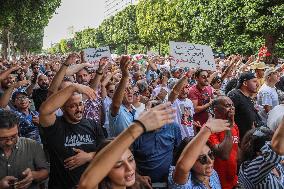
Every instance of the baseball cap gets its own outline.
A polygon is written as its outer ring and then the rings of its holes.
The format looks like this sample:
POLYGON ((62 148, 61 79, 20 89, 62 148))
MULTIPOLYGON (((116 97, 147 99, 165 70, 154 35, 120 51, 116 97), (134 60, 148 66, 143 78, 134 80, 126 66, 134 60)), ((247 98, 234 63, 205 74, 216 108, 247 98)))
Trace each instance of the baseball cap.
POLYGON ((22 94, 28 96, 27 92, 25 91, 26 90, 20 89, 16 91, 12 94, 12 101, 15 101, 16 97, 20 94, 22 94))
POLYGON ((273 73, 277 72, 277 70, 273 68, 271 68, 267 69, 264 73, 264 78, 267 79, 268 77, 269 76, 273 73))
POLYGON ((255 74, 251 72, 245 72, 241 74, 238 80, 238 83, 236 87, 238 89, 241 87, 244 82, 252 79, 256 78, 255 74))

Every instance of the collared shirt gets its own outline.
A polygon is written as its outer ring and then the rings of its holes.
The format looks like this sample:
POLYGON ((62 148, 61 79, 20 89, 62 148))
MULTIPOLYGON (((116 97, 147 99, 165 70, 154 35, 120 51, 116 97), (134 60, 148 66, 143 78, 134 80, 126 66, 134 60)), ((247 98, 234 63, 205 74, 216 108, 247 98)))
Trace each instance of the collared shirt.
POLYGON ((32 119, 33 115, 38 116, 39 116, 39 113, 35 111, 30 111, 30 113, 26 115, 25 113, 17 111, 12 111, 17 114, 17 115, 20 119, 20 125, 19 123, 20 132, 20 136, 32 139, 38 142, 39 143, 41 143, 41 139, 40 137, 39 130, 38 126, 36 126, 32 121, 32 119))
POLYGON ((150 176, 152 182, 165 182, 167 179, 169 168, 172 162, 173 154, 174 149, 180 144, 181 140, 181 132, 177 123, 172 123, 164 126, 158 130, 151 132, 147 132, 142 135, 134 142, 133 147, 133 153, 136 161, 137 167, 141 174, 141 175, 145 175, 150 176))
MULTIPOLYGON (((198 181, 195 179, 194 178, 190 172, 187 182, 184 184, 178 184, 174 182, 173 177, 173 172, 175 169, 175 167, 171 165, 168 180, 168 182, 169 188, 174 189, 207 189, 207 188, 203 183, 198 181)), ((214 169, 213 172, 211 176, 210 177, 209 184, 211 188, 212 189, 222 189, 221 186, 217 172, 214 169)))
POLYGON ((284 171, 282 166, 280 162, 284 159, 282 157, 272 150, 271 145, 268 141, 260 150, 263 155, 259 156, 258 156, 254 159, 250 161, 246 161, 240 166, 239 177, 239 181, 242 187, 246 189, 284 189, 284 171), (275 168, 278 170, 280 177, 278 178, 271 170, 275 168))
POLYGON ((132 111, 130 111, 123 105, 121 105, 118 112, 116 116, 113 117, 111 114, 111 111, 109 111, 109 127, 110 135, 111 137, 115 137, 117 136, 131 124, 137 117, 136 111, 133 105, 132 107, 132 111))
MULTIPOLYGON (((0 149, 0 179, 4 178, 6 176, 13 176, 21 180, 22 176, 22 172, 26 169, 29 168, 33 171, 44 169, 48 170, 48 167, 46 158, 43 150, 40 144, 39 144, 33 140, 21 137, 20 138, 19 136, 18 141, 9 158, 6 158, 6 157, 2 149, 0 149)), ((35 189, 39 188, 37 183, 33 182, 29 189, 35 189)))
POLYGON ((83 117, 87 119, 91 119, 96 121, 98 124, 103 125, 104 119, 104 111, 102 98, 98 97, 97 99, 93 100, 86 100, 85 105, 84 113, 83 117))

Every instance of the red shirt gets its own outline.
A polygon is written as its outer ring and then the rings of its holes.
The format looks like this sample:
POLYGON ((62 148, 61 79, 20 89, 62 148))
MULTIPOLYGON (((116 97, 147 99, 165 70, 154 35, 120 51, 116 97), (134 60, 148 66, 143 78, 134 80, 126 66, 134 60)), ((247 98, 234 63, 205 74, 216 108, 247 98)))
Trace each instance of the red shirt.
MULTIPOLYGON (((201 91, 198 87, 197 89, 197 85, 193 85, 189 90, 188 98, 193 101, 196 100, 198 100, 198 106, 201 106, 210 102, 210 98, 213 98, 213 92, 211 87, 209 86, 204 87, 201 91)), ((204 110, 204 111, 197 113, 195 113, 193 117, 194 119, 194 121, 199 121, 202 126, 208 120, 209 116, 209 115, 207 111, 208 110, 204 110)))
MULTIPOLYGON (((223 160, 217 157, 216 158, 214 164, 214 168, 218 174, 222 187, 222 189, 231 189, 235 186, 236 186, 238 180, 237 173, 237 159, 238 153, 239 133, 238 127, 235 123, 233 127, 231 130, 232 134, 232 138, 233 144, 229 159, 227 160, 223 160)), ((209 137, 209 143, 213 146, 219 144, 224 140, 225 136, 225 131, 222 132, 213 134, 209 137)))

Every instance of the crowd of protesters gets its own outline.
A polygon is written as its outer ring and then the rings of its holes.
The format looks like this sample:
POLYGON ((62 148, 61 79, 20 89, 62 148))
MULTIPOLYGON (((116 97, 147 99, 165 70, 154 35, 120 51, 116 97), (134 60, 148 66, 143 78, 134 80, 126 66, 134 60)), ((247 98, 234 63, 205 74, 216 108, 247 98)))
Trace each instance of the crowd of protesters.
POLYGON ((281 62, 271 65, 265 64, 262 57, 232 55, 222 59, 215 58, 216 71, 171 66, 171 57, 154 56, 150 57, 143 55, 131 56, 127 55, 115 56, 111 59, 103 58, 99 61, 97 68, 84 60, 84 53, 74 53, 67 56, 38 55, 26 56, 11 60, 0 59, 0 181, 0 189, 16 188, 21 189, 76 189, 115 189, 122 188, 143 189, 150 188, 203 189, 234 189, 238 188, 251 189, 276 189, 284 188, 284 169, 282 160, 284 153, 284 72, 281 62))

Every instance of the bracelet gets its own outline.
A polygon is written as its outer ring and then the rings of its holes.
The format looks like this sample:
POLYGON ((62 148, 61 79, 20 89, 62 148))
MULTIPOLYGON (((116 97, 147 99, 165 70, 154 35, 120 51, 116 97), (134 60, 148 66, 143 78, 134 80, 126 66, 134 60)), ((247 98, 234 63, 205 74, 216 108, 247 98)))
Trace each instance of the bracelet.
POLYGON ((144 133, 147 132, 145 125, 140 121, 139 120, 135 120, 132 122, 139 123, 137 124, 143 128, 143 131, 144 133))
POLYGON ((213 133, 210 127, 206 125, 203 126, 210 130, 210 131, 212 135, 213 133))

